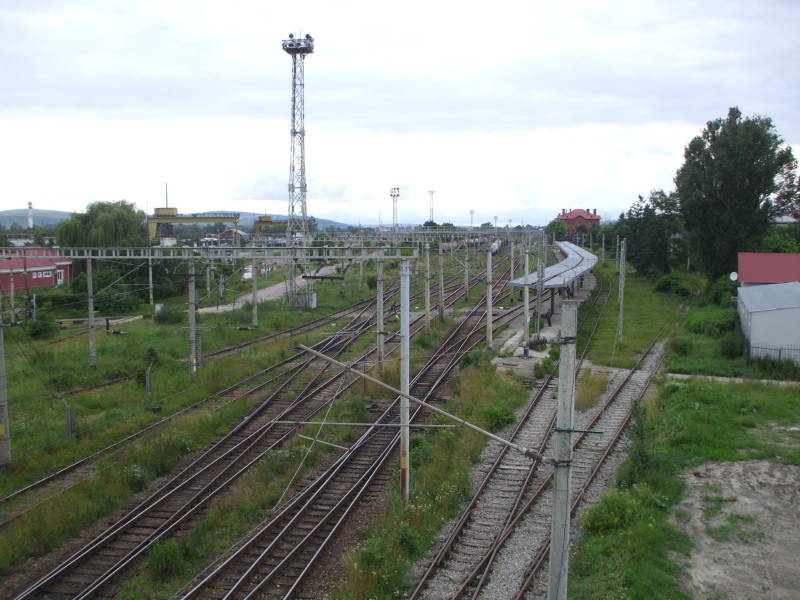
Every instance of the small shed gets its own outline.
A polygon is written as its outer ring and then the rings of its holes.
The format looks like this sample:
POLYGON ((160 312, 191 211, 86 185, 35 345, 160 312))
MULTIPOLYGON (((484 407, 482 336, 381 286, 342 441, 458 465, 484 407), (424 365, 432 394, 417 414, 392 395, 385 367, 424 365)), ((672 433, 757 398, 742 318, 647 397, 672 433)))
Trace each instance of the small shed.
POLYGON ((738 288, 738 311, 742 331, 745 337, 749 354, 754 357, 765 356, 780 359, 790 359, 800 365, 800 283, 796 282, 743 287, 738 288))

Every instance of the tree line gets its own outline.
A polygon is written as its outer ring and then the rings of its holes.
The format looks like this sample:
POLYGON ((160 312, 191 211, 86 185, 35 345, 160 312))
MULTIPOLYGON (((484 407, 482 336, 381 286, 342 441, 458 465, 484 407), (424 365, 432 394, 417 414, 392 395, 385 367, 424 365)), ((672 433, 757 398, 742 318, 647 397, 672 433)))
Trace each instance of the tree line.
POLYGON ((714 281, 737 269, 737 253, 751 251, 780 252, 800 252, 800 224, 778 225, 775 219, 788 215, 800 215, 800 197, 798 190, 797 161, 768 116, 743 117, 738 107, 731 107, 726 117, 709 121, 701 134, 691 140, 684 150, 684 163, 676 172, 673 191, 652 190, 647 198, 640 195, 630 208, 616 222, 603 228, 607 238, 627 237, 627 259, 640 272, 654 275, 665 274, 676 268, 694 268, 714 281))

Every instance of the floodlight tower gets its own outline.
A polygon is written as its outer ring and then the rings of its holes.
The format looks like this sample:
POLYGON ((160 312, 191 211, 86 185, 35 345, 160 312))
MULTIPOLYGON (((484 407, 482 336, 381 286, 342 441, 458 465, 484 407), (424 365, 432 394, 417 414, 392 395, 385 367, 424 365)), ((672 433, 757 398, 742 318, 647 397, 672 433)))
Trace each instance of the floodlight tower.
POLYGON ((429 190, 428 192, 430 196, 430 210, 429 219, 432 223, 434 220, 433 198, 434 196, 435 190, 429 190))
POLYGON ((390 190, 390 197, 392 198, 393 206, 393 235, 396 237, 398 233, 398 221, 397 204, 399 196, 399 187, 392 187, 390 190))
MULTIPOLYGON (((283 50, 292 57, 292 97, 290 180, 288 186, 289 197, 288 218, 286 233, 288 245, 293 246, 299 241, 302 246, 308 244, 309 233, 306 202, 306 185, 304 139, 305 134, 304 123, 304 60, 306 55, 314 52, 314 39, 309 33, 303 38, 295 38, 293 34, 289 34, 289 39, 282 41, 283 50)), ((290 263, 287 275, 287 293, 290 303, 296 302, 295 275, 295 263, 290 263)))

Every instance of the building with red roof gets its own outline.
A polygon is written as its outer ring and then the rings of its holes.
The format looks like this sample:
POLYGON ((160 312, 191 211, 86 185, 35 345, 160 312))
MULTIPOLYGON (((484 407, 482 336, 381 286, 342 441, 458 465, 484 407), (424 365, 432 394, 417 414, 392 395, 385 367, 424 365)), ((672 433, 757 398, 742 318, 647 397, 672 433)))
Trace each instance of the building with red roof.
POLYGON ((738 280, 744 286, 752 285, 773 284, 792 282, 800 282, 800 253, 769 253, 739 252, 738 257, 738 280))
POLYGON ((22 248, 0 249, 0 289, 4 295, 9 295, 13 289, 15 294, 37 289, 57 286, 70 283, 72 276, 72 260, 59 254, 58 249, 46 249, 39 247, 30 246, 22 248))
POLYGON ((596 209, 592 210, 586 209, 572 209, 568 211, 562 208, 562 212, 556 218, 565 223, 567 228, 567 238, 573 239, 576 233, 587 233, 600 224, 601 217, 596 214, 596 209))

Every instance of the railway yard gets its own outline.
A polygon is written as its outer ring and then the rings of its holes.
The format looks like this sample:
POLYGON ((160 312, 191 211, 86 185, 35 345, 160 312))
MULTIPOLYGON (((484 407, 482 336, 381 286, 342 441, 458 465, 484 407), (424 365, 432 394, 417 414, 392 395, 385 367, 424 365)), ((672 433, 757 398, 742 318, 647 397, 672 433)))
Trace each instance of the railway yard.
MULTIPOLYGON (((83 378, 58 377, 59 363, 74 371, 86 356, 87 328, 78 322, 48 342, 24 342, 9 328, 6 341, 15 460, 7 466, 0 494, 0 597, 17 599, 150 598, 218 599, 305 598, 547 598, 557 432, 570 432, 571 597, 603 597, 627 575, 597 574, 609 566, 595 558, 615 552, 651 553, 680 566, 660 565, 648 584, 665 586, 681 598, 743 585, 704 552, 716 544, 747 537, 765 549, 761 561, 784 552, 792 524, 784 525, 782 541, 758 536, 758 519, 771 523, 775 515, 747 513, 703 460, 747 453, 756 461, 778 460, 759 479, 781 491, 796 486, 797 407, 753 418, 722 453, 710 450, 676 459, 675 425, 645 424, 667 399, 714 397, 726 384, 664 379, 674 354, 672 341, 695 308, 679 297, 654 292, 647 281, 629 274, 622 338, 619 263, 571 244, 538 245, 529 235, 502 239, 485 235, 426 245, 400 246, 395 254, 371 248, 329 259, 314 284, 317 308, 285 306, 280 275, 264 278, 254 307, 243 297, 228 303, 204 296, 188 308, 203 339, 202 349, 193 336, 187 361, 185 316, 169 321, 118 319, 96 343, 98 366, 83 378), (671 462, 669 478, 689 480, 642 502, 661 516, 643 516, 668 539, 633 544, 612 539, 623 524, 635 526, 639 508, 607 504, 642 492, 650 476, 667 478, 661 461, 671 462), (566 380, 559 354, 566 337, 561 322, 567 300, 578 305, 576 359, 566 380), (574 382, 574 422, 567 431, 557 425, 560 379, 574 382), (549 266, 538 287, 534 268, 522 289, 508 284, 524 275, 528 258, 549 266), (720 573, 710 585, 691 556, 716 563, 720 573), (404 457, 403 430, 410 431, 410 456, 404 457), (400 388, 413 400, 407 417, 400 388), (689 549, 702 533, 706 538, 693 556, 689 549), (705 476, 714 487, 696 488, 705 476)), ((765 597, 790 598, 796 565, 775 560, 765 597)), ((771 388, 745 383, 740 401, 757 414, 771 388)), ((186 306, 177 298, 168 309, 174 313, 186 306)), ((796 388, 774 391, 789 398, 796 388)), ((796 493, 786 501, 796 511, 796 493)))

